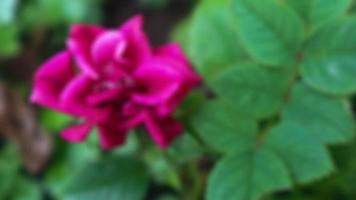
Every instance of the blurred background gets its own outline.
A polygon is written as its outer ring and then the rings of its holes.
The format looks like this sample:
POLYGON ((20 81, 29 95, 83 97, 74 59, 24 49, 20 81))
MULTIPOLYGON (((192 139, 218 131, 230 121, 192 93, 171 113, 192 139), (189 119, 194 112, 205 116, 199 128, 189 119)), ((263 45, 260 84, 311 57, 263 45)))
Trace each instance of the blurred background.
POLYGON ((7 199, 62 199, 62 191, 68 178, 67 174, 74 168, 97 156, 101 152, 95 138, 85 144, 71 147, 60 139, 57 135, 60 130, 72 122, 71 118, 48 110, 37 108, 29 104, 28 99, 31 89, 33 73, 46 58, 64 47, 70 24, 77 23, 86 23, 99 24, 111 28, 117 27, 126 20, 136 14, 145 14, 145 29, 154 45, 160 44, 168 40, 171 31, 177 22, 189 13, 195 2, 191 0, 37 0, 0 0, 0 7, 0 156, 0 200, 7 199))
MULTIPOLYGON (((119 25, 134 14, 142 13, 145 17, 145 29, 154 45, 158 45, 169 40, 174 29, 185 17, 189 16, 195 5, 196 0, 0 0, 0 200, 11 199, 17 200, 58 199, 64 199, 64 190, 73 169, 78 168, 101 153, 95 137, 81 145, 70 145, 60 139, 57 132, 72 122, 71 118, 49 110, 41 109, 29 104, 28 97, 31 90, 31 81, 34 72, 44 60, 62 48, 71 23, 92 23, 114 28, 119 25)), ((304 187, 298 188, 294 191, 276 194, 272 199, 320 199, 351 200, 356 199, 356 147, 354 143, 343 146, 336 147, 331 150, 335 158, 340 171, 327 179, 304 187)), ((151 183, 145 199, 173 199, 177 177, 167 165, 161 162, 160 152, 153 150, 147 153, 147 162, 153 164, 160 177, 167 179, 161 184, 151 183)), ((129 155, 137 145, 135 139, 129 138, 129 144, 113 153, 120 155, 129 155)), ((211 163, 202 160, 200 170, 204 171, 211 168, 211 163)), ((187 177, 187 185, 182 187, 190 187, 189 181, 195 177, 187 177)), ((199 150, 189 148, 190 152, 198 152, 199 150)), ((195 199, 191 194, 187 199, 195 199)))

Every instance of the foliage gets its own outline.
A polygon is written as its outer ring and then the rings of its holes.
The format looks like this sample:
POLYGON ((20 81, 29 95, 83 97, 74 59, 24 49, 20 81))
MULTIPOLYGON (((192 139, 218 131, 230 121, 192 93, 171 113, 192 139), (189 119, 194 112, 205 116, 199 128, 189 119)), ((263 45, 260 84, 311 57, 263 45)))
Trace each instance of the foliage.
MULTIPOLYGON (((0 140, 0 199, 33 199, 103 199, 114 200, 118 199, 133 200, 145 199, 194 200, 202 199, 213 200, 310 200, 356 199, 356 164, 355 123, 354 113, 356 88, 356 19, 353 13, 356 9, 356 1, 346 0, 200 0, 194 8, 191 15, 178 25, 172 35, 173 40, 180 42, 197 70, 204 80, 202 86, 189 96, 175 114, 185 125, 185 133, 166 150, 161 150, 150 141, 147 134, 140 129, 129 137, 125 145, 113 151, 101 151, 94 133, 86 142, 79 144, 68 144, 58 137, 58 132, 76 121, 66 116, 49 110, 40 110, 39 118, 42 126, 51 133, 54 146, 52 158, 39 176, 24 171, 19 154, 14 145, 4 140, 0 140)), ((46 48, 46 54, 63 46, 65 31, 70 23, 89 22, 100 23, 103 2, 94 0, 65 1, 43 0, 0 0, 0 58, 10 58, 22 51, 21 40, 44 29, 51 30, 53 34, 46 48)), ((165 7, 170 3, 166 0, 139 0, 139 4, 144 8, 148 7, 156 11, 165 7)))
POLYGON ((274 191, 291 189, 293 184, 302 185, 316 181, 334 172, 335 168, 327 147, 332 144, 344 143, 352 140, 354 133, 354 120, 348 99, 355 92, 356 62, 356 43, 351 36, 356 29, 355 18, 346 15, 352 1, 304 0, 241 0, 219 1, 208 0, 200 3, 197 7, 183 34, 188 41, 182 41, 193 62, 206 79, 206 83, 216 96, 203 104, 196 115, 190 116, 195 130, 206 143, 224 154, 212 171, 208 183, 206 195, 207 199, 237 199, 248 200, 258 199, 274 191))

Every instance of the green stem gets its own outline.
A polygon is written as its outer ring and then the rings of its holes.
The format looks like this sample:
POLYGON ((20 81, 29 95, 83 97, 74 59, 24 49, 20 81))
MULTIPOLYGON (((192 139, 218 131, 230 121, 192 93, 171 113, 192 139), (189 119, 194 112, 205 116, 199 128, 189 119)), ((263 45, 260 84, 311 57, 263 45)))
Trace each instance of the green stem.
POLYGON ((216 154, 217 151, 211 146, 207 143, 206 143, 195 129, 191 124, 190 122, 187 122, 187 128, 188 132, 199 144, 201 146, 205 149, 207 149, 207 153, 208 152, 216 154))

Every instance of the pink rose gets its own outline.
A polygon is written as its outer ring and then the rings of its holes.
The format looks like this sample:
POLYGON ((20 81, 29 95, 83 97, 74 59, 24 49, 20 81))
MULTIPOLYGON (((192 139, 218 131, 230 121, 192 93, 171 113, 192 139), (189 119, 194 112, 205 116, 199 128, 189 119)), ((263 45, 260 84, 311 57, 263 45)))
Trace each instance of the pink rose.
POLYGON ((172 140, 182 132, 182 125, 171 116, 175 109, 191 89, 199 83, 200 79, 191 68, 187 59, 178 44, 169 44, 157 49, 152 49, 142 28, 142 16, 137 16, 127 22, 117 30, 109 30, 91 25, 72 25, 67 44, 67 49, 60 52, 39 68, 35 75, 33 92, 31 98, 32 102, 84 119, 82 123, 65 129, 60 135, 65 139, 72 142, 82 142, 94 127, 98 127, 100 143, 104 149, 110 149, 123 143, 129 130, 143 124, 156 142, 163 148, 167 147, 172 140))

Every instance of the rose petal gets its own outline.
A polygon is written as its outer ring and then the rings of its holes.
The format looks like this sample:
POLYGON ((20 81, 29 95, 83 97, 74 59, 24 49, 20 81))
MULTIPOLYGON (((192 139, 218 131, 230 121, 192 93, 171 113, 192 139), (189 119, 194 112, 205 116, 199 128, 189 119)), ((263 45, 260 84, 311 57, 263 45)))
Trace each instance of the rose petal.
MULTIPOLYGON (((161 98, 162 101, 158 104, 156 101, 157 109, 157 114, 163 117, 167 116, 173 112, 179 104, 184 98, 192 89, 200 83, 201 79, 190 66, 189 62, 179 45, 175 43, 171 43, 163 46, 155 51, 154 57, 150 63, 152 66, 152 63, 160 63, 156 65, 167 71, 173 71, 176 73, 176 77, 181 77, 176 79, 177 81, 173 78, 170 79, 172 84, 176 84, 179 82, 178 86, 175 91, 165 98, 161 98)), ((166 79, 169 80, 169 78, 166 79)))
POLYGON ((178 43, 168 43, 156 49, 154 53, 156 55, 154 56, 165 57, 170 58, 178 61, 179 62, 180 62, 186 66, 190 67, 189 61, 185 55, 182 49, 178 43))
POLYGON ((162 148, 167 148, 170 143, 178 136, 182 133, 183 129, 182 125, 174 119, 170 118, 159 119, 154 117, 151 115, 146 115, 144 122, 147 129, 154 141, 162 148))
POLYGON ((193 86, 198 84, 201 80, 201 79, 196 72, 192 69, 188 59, 185 55, 182 49, 178 43, 170 43, 158 48, 155 52, 155 56, 161 58, 168 60, 167 62, 171 63, 171 65, 170 66, 182 72, 186 78, 187 82, 193 86))
POLYGON ((135 128, 141 124, 142 124, 143 120, 144 120, 144 116, 143 113, 139 113, 139 114, 133 116, 127 117, 127 119, 121 123, 120 127, 122 127, 126 129, 131 129, 135 128))
POLYGON ((124 38, 120 32, 116 31, 107 31, 99 36, 95 41, 92 47, 91 54, 94 61, 96 63, 99 65, 106 65, 110 62, 116 59, 118 60, 122 58, 124 52, 127 44, 124 38))
POLYGON ((120 93, 124 93, 123 88, 117 87, 118 88, 113 88, 113 89, 101 92, 95 93, 89 96, 87 99, 88 104, 94 106, 106 103, 107 102, 120 100, 120 93))
POLYGON ((78 116, 88 116, 88 110, 91 110, 90 109, 86 104, 86 100, 87 96, 89 96, 91 91, 92 91, 93 86, 93 82, 88 76, 84 75, 80 75, 71 80, 63 91, 60 97, 60 105, 62 109, 71 114, 78 116))
POLYGON ((155 105, 164 103, 166 101, 178 91, 180 86, 183 82, 182 81, 184 80, 179 71, 172 69, 174 68, 167 67, 166 63, 162 62, 159 60, 153 60, 155 61, 148 62, 144 64, 136 71, 134 75, 135 79, 140 86, 143 87, 143 91, 139 91, 133 94, 133 100, 139 103, 149 105, 155 105))
POLYGON ((35 75, 33 92, 31 96, 31 101, 38 104, 56 109, 58 109, 59 98, 60 94, 70 79, 74 77, 74 72, 72 68, 70 54, 66 51, 62 51, 50 59, 43 65, 40 68, 35 75))
POLYGON ((186 85, 182 85, 171 98, 170 98, 157 107, 157 114, 162 117, 163 117, 167 116, 172 113, 183 100, 190 91, 192 88, 186 85))
POLYGON ((93 126, 93 124, 89 123, 85 123, 81 124, 69 127, 63 130, 61 134, 61 137, 66 140, 70 142, 81 142, 86 139, 91 130, 93 126))
POLYGON ((94 25, 90 25, 74 24, 71 28, 69 39, 67 40, 67 44, 68 48, 74 56, 77 62, 79 68, 85 73, 89 75, 94 78, 98 78, 98 75, 93 64, 91 57, 91 48, 95 39, 106 30, 102 28, 94 25))
POLYGON ((98 125, 100 145, 105 149, 110 149, 124 143, 129 130, 143 124, 153 138, 162 148, 166 148, 172 140, 182 132, 182 125, 169 116, 187 94, 200 80, 191 67, 183 52, 177 44, 166 45, 153 52, 146 36, 142 29, 143 21, 142 16, 136 16, 128 21, 116 31, 108 31, 100 27, 89 25, 76 25, 72 26, 70 35, 67 41, 68 51, 57 56, 42 67, 36 75, 34 92, 31 98, 34 102, 38 102, 69 114, 83 118, 88 122, 67 128, 61 133, 62 137, 69 141, 78 142, 85 139, 94 125, 98 125), (71 58, 75 60, 75 66, 79 68, 77 76, 71 64, 71 58))
POLYGON ((116 123, 104 123, 99 125, 99 138, 101 146, 104 150, 109 150, 122 144, 125 142, 127 135, 127 130, 123 129, 119 129, 115 124, 116 123))
POLYGON ((63 112, 79 117, 83 117, 89 119, 94 122, 105 120, 109 116, 111 112, 110 107, 96 107, 89 104, 87 98, 91 97, 94 83, 86 76, 78 76, 70 82, 61 95, 60 100, 60 107, 63 112))
POLYGON ((150 45, 148 39, 146 35, 143 31, 142 29, 143 25, 143 17, 139 15, 134 17, 127 21, 124 25, 120 27, 119 31, 121 32, 128 42, 126 52, 125 50, 125 55, 129 60, 134 62, 133 65, 134 66, 148 59, 151 55, 152 54, 150 45))

